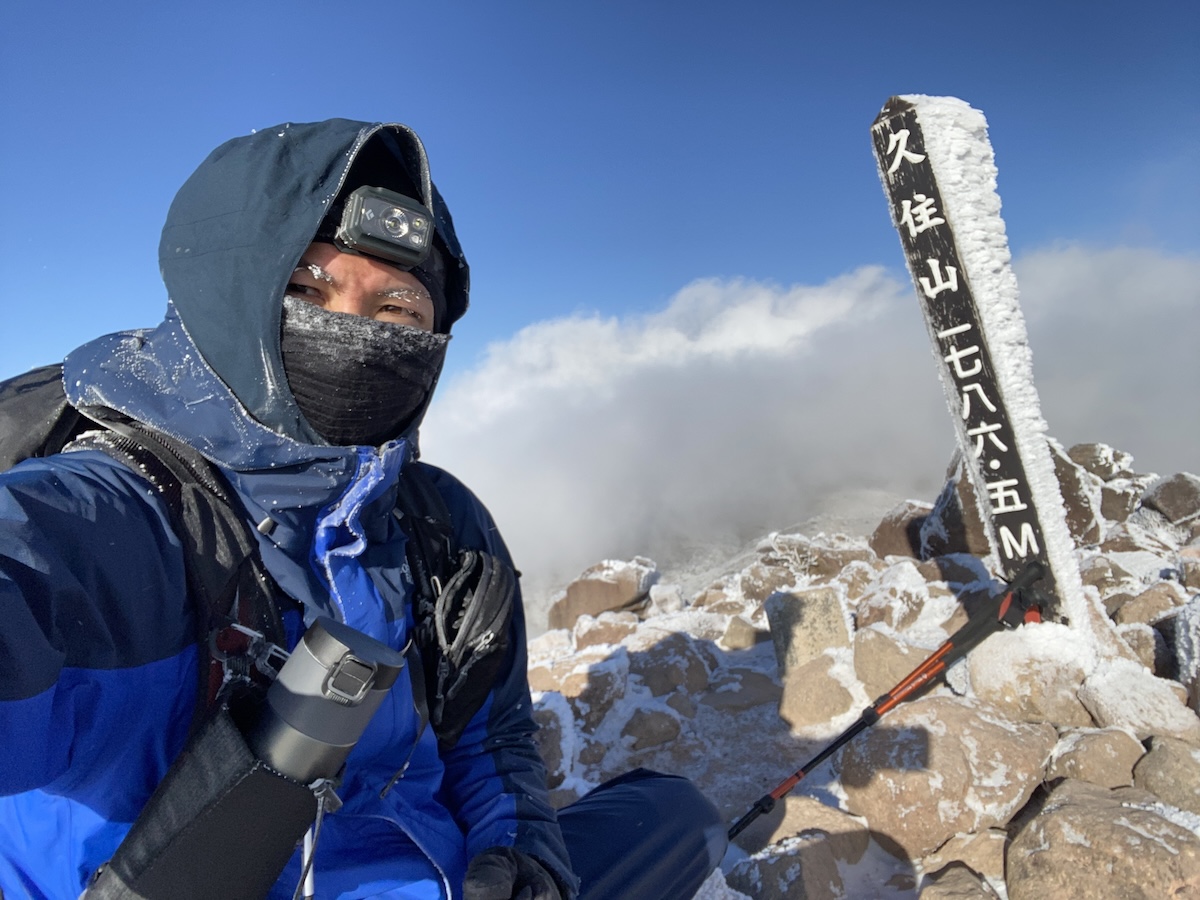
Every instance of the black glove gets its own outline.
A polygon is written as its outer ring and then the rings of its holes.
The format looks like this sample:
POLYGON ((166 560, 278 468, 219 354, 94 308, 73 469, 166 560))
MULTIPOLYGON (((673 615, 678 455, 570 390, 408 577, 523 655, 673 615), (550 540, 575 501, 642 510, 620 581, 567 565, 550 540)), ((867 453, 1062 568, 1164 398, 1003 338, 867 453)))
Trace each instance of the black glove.
POLYGON ((561 900, 561 895, 553 878, 542 864, 528 855, 511 847, 493 847, 478 854, 470 861, 464 884, 464 900, 561 900))

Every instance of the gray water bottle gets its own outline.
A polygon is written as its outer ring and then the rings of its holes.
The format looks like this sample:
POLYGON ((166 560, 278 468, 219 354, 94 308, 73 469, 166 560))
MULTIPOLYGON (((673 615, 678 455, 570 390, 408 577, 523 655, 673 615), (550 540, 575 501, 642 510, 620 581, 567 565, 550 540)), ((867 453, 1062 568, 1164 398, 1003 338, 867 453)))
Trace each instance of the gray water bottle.
POLYGON ((319 618, 305 633, 267 693, 259 715, 246 731, 246 742, 255 755, 277 771, 304 784, 336 776, 404 666, 405 655, 359 631, 329 618, 319 618))

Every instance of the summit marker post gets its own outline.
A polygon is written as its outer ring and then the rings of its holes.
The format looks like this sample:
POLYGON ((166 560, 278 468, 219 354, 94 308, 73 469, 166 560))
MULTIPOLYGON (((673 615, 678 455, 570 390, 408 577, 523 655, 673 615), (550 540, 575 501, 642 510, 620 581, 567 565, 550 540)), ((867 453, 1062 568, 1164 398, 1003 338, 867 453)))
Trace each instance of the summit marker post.
POLYGON ((1008 580, 1034 559, 1049 569, 1044 583, 1054 594, 1046 613, 1083 627, 1108 653, 1129 654, 1108 620, 1098 616, 1086 599, 1033 380, 1032 361, 996 187, 996 169, 984 115, 957 98, 913 95, 890 97, 871 128, 878 169, 929 332, 965 467, 975 490, 981 520, 1001 573, 1008 580))

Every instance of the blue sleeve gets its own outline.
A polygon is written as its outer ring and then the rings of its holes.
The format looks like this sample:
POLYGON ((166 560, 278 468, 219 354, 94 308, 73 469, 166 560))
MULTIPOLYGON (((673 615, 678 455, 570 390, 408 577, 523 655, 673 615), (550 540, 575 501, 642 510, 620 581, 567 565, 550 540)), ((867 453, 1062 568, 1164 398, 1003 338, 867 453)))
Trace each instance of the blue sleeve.
MULTIPOLYGON (((467 839, 467 859, 492 846, 514 846, 549 865, 562 885, 573 891, 576 884, 557 819, 548 797, 545 766, 532 736, 536 730, 527 675, 526 629, 519 586, 509 636, 507 658, 482 709, 475 715, 452 750, 442 754, 447 773, 446 788, 467 839)), ((434 482, 449 505, 459 547, 486 551, 511 563, 510 556, 489 513, 472 493, 446 473, 434 469, 434 482)))
MULTIPOLYGON (((185 733, 196 691, 194 619, 186 597, 182 550, 169 525, 163 503, 146 482, 104 455, 91 450, 24 462, 0 475, 0 796, 35 789, 83 798, 104 790, 96 775, 123 765, 125 780, 144 798, 185 733)), ((129 811, 110 809, 115 816, 129 811)))

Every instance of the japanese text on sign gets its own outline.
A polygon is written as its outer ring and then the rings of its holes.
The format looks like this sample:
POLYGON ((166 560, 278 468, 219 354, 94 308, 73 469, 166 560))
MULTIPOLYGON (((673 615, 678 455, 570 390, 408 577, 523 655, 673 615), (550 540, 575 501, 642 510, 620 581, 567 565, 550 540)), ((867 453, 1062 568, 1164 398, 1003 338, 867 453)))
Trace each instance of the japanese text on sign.
POLYGON ((948 215, 925 150, 924 138, 911 105, 880 119, 875 126, 875 145, 892 211, 938 352, 952 405, 962 422, 963 451, 976 474, 976 484, 985 487, 985 501, 995 526, 997 546, 1004 559, 1015 562, 1042 553, 1042 542, 1027 480, 1011 424, 997 386, 995 372, 968 279, 960 261, 948 215))

